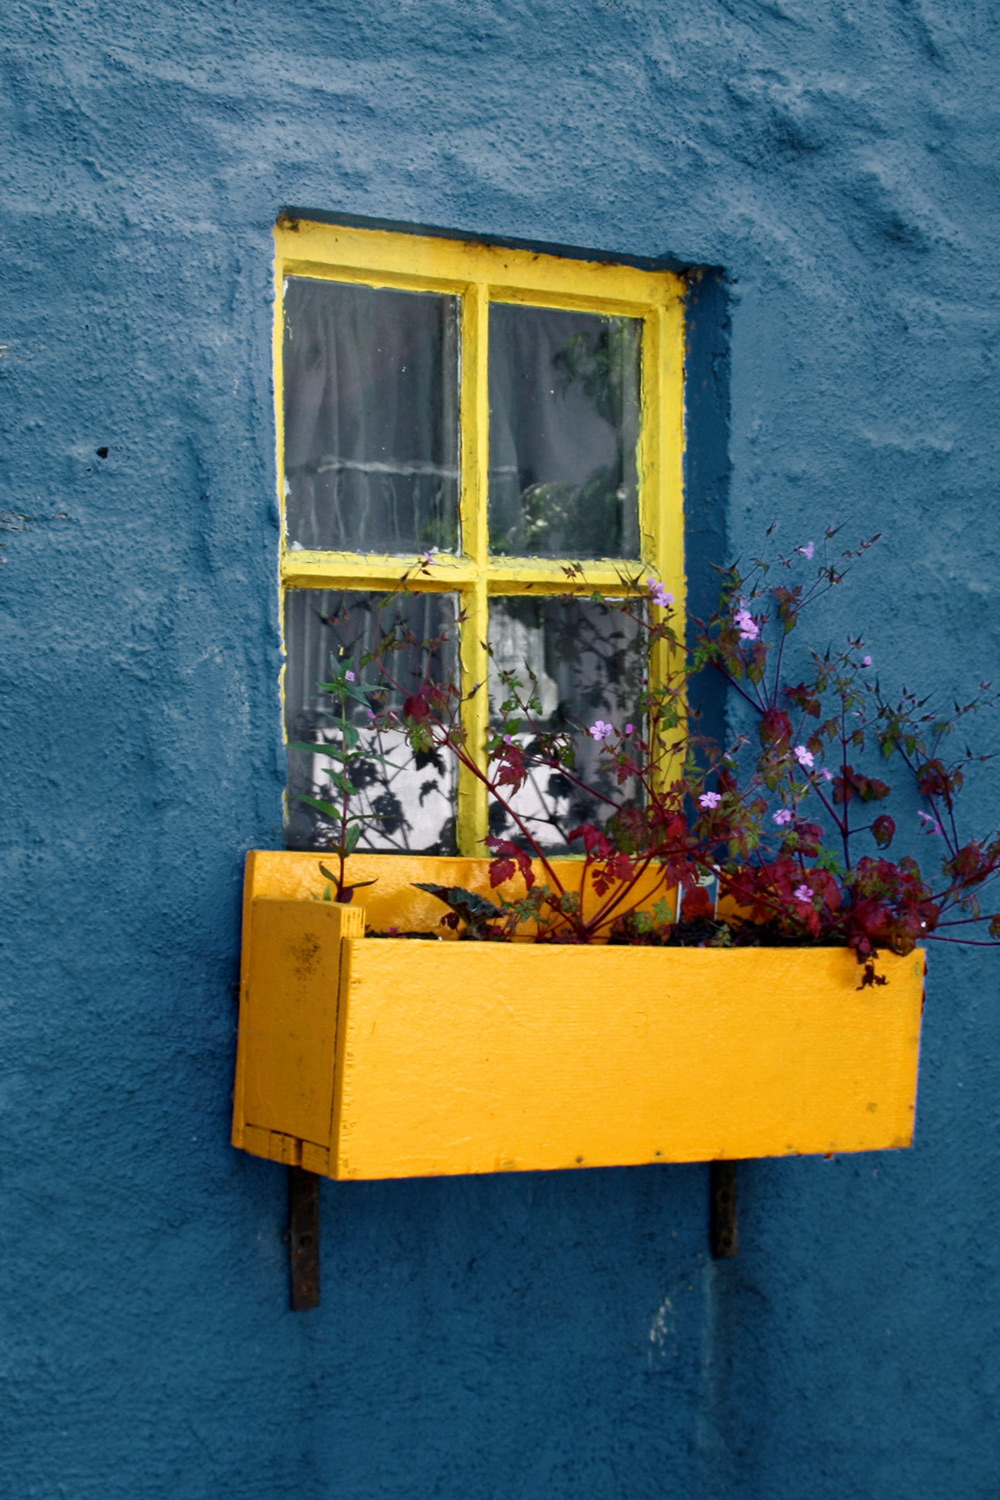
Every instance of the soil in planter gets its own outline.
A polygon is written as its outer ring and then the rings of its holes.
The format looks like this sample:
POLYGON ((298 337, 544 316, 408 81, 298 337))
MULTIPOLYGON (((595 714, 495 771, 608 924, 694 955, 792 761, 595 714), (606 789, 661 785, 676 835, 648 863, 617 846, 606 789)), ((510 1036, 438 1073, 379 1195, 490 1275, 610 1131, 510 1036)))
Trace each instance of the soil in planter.
MULTIPOLYGON (((614 932, 607 941, 611 946, 704 947, 726 948, 751 946, 790 947, 843 946, 826 940, 800 936, 792 937, 778 929, 735 920, 722 921, 704 917, 697 917, 663 928, 643 933, 629 932, 614 932)), ((365 931, 365 937, 441 941, 441 934, 425 930, 404 931, 393 927, 383 930, 368 926, 365 931)), ((479 934, 460 932, 459 941, 511 941, 500 934, 491 934, 485 938, 479 934)), ((559 944, 560 938, 546 940, 559 944)))
POLYGON ((365 933, 366 938, 386 938, 443 941, 440 934, 427 931, 403 931, 393 927, 383 930, 378 930, 370 926, 366 926, 365 933))
POLYGON ((731 918, 725 921, 707 917, 694 917, 669 926, 644 933, 630 931, 613 933, 609 940, 610 944, 623 946, 704 947, 726 948, 735 947, 827 947, 844 945, 830 942, 828 938, 820 939, 802 935, 792 936, 776 927, 760 925, 731 918))

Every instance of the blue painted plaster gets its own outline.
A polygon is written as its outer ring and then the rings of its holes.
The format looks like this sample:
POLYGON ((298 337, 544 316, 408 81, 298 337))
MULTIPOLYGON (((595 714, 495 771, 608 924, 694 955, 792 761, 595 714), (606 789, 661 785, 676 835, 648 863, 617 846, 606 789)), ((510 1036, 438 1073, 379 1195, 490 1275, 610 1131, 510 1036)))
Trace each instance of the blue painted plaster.
POLYGON ((997 668, 999 259, 998 20, 987 0, 370 0, 7 0, 0 28, 0 375, 3 979, 0 1019, 0 1491, 11 1500, 282 1500, 662 1500, 896 1500, 993 1494, 998 1462, 1000 971, 992 954, 935 952, 929 990, 917 1146, 907 1154, 757 1163, 743 1169, 743 1253, 732 1263, 707 1260, 704 1167, 324 1187, 324 1305, 306 1316, 287 1312, 283 1172, 228 1148, 241 859, 246 848, 280 844, 281 797, 271 345, 271 226, 284 206, 710 268, 693 307, 689 524, 696 589, 716 547, 748 548, 776 516, 793 543, 838 520, 888 534, 868 595, 844 594, 830 630, 864 629, 886 676, 930 671, 957 690, 997 668))

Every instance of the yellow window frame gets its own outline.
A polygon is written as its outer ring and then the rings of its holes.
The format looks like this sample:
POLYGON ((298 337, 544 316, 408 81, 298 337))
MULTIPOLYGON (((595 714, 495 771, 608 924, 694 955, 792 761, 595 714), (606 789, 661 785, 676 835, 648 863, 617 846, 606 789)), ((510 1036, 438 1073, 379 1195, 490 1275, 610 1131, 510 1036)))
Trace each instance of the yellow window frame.
MULTIPOLYGON (((683 542, 683 449, 684 279, 673 273, 430 236, 323 224, 285 218, 276 227, 274 354, 278 486, 281 521, 281 588, 392 591, 408 573, 412 590, 458 593, 462 608, 460 655, 467 745, 485 769, 489 709, 486 694, 470 690, 486 680, 489 597, 517 594, 623 595, 623 577, 653 577, 664 584, 682 609, 685 589, 683 542), (433 570, 419 570, 420 557, 293 549, 288 546, 285 513, 283 348, 285 279, 291 276, 454 295, 460 302, 460 555, 435 554, 433 570), (638 460, 640 557, 588 560, 489 556, 488 540, 489 393, 488 388, 489 305, 492 301, 634 317, 642 321, 640 423, 638 460)), ((488 829, 488 798, 484 783, 460 767, 457 803, 458 853, 468 856, 481 854, 488 829)), ((650 664, 652 685, 664 681, 669 666, 662 649, 650 664)))

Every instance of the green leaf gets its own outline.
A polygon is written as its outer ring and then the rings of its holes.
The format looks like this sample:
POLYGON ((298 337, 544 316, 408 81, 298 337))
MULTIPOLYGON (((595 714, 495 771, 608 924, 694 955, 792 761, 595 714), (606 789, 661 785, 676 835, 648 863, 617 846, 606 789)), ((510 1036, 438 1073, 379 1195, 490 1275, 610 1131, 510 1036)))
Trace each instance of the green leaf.
POLYGON ((372 690, 356 683, 346 683, 344 691, 346 696, 358 703, 367 707, 369 703, 370 697, 372 690))
POLYGON ((299 794, 298 800, 316 809, 334 821, 340 822, 342 818, 342 810, 323 800, 304 794, 299 794))
POLYGON ((320 690, 332 696, 337 696, 357 702, 367 707, 371 690, 360 686, 355 683, 334 679, 334 680, 320 684, 320 690))
POLYGON ((366 748, 360 751, 346 750, 340 747, 316 742, 289 742, 288 748, 303 751, 310 752, 346 762, 359 759, 386 766, 394 770, 408 770, 408 765, 394 762, 386 755, 380 753, 373 749, 366 748))
POLYGON ((350 759, 350 753, 339 747, 317 742, 289 742, 288 748, 297 750, 306 751, 336 759, 345 760, 350 759))
POLYGON ((359 740, 358 729, 345 718, 331 716, 324 719, 325 726, 336 730, 342 735, 346 746, 350 749, 355 748, 359 740))
POLYGON ((476 893, 457 886, 446 887, 437 884, 415 882, 415 887, 429 893, 448 907, 462 921, 466 923, 473 935, 485 935, 489 930, 487 923, 492 920, 503 919, 506 915, 506 910, 476 893))

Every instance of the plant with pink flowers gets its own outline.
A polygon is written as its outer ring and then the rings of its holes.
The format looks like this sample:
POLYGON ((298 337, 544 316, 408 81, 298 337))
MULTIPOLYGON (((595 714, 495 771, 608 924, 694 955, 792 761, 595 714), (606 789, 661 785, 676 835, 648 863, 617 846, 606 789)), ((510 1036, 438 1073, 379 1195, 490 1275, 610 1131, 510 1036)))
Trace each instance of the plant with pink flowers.
MULTIPOLYGON (((945 713, 911 692, 888 696, 860 637, 823 652, 799 644, 802 615, 843 581, 879 538, 840 552, 831 528, 819 549, 811 541, 781 556, 722 571, 719 604, 711 618, 684 620, 657 578, 622 578, 621 596, 602 600, 644 638, 643 663, 655 652, 673 665, 658 682, 639 667, 631 687, 634 717, 619 725, 603 717, 554 729, 545 723, 534 673, 495 668, 501 692, 493 710, 485 767, 470 751, 462 724, 463 692, 428 669, 424 681, 403 686, 394 676, 395 651, 415 645, 389 630, 361 665, 377 678, 375 687, 361 687, 350 672, 337 679, 337 693, 362 701, 375 726, 405 737, 417 756, 450 756, 487 787, 499 830, 487 838, 494 900, 463 890, 434 890, 450 909, 444 919, 469 937, 575 943, 818 943, 847 945, 865 966, 863 983, 882 982, 874 963, 881 948, 903 955, 921 941, 998 942, 1000 919, 983 902, 1000 869, 1000 831, 970 837, 961 831, 956 803, 968 771, 990 757, 952 749, 956 728, 995 702, 985 682, 975 697, 945 713), (563 831, 561 852, 524 811, 523 791, 541 773, 588 794, 599 814, 563 831), (726 743, 713 743, 701 732, 697 705, 700 684, 714 678, 726 685, 731 732, 726 743), (556 854, 578 850, 583 857, 579 881, 565 883, 556 854), (583 775, 582 743, 599 755, 601 785, 583 775), (915 846, 922 834, 932 859, 891 853, 897 841, 915 846), (902 833, 888 807, 892 796, 904 804, 902 833), (988 924, 988 937, 975 938, 976 924, 988 924), (882 778, 901 771, 902 788, 882 778)), ((338 772, 344 820, 352 797, 351 747, 345 735, 338 772)), ((348 854, 360 837, 353 830, 334 845, 348 854)), ((441 642, 427 642, 429 664, 441 642)))

